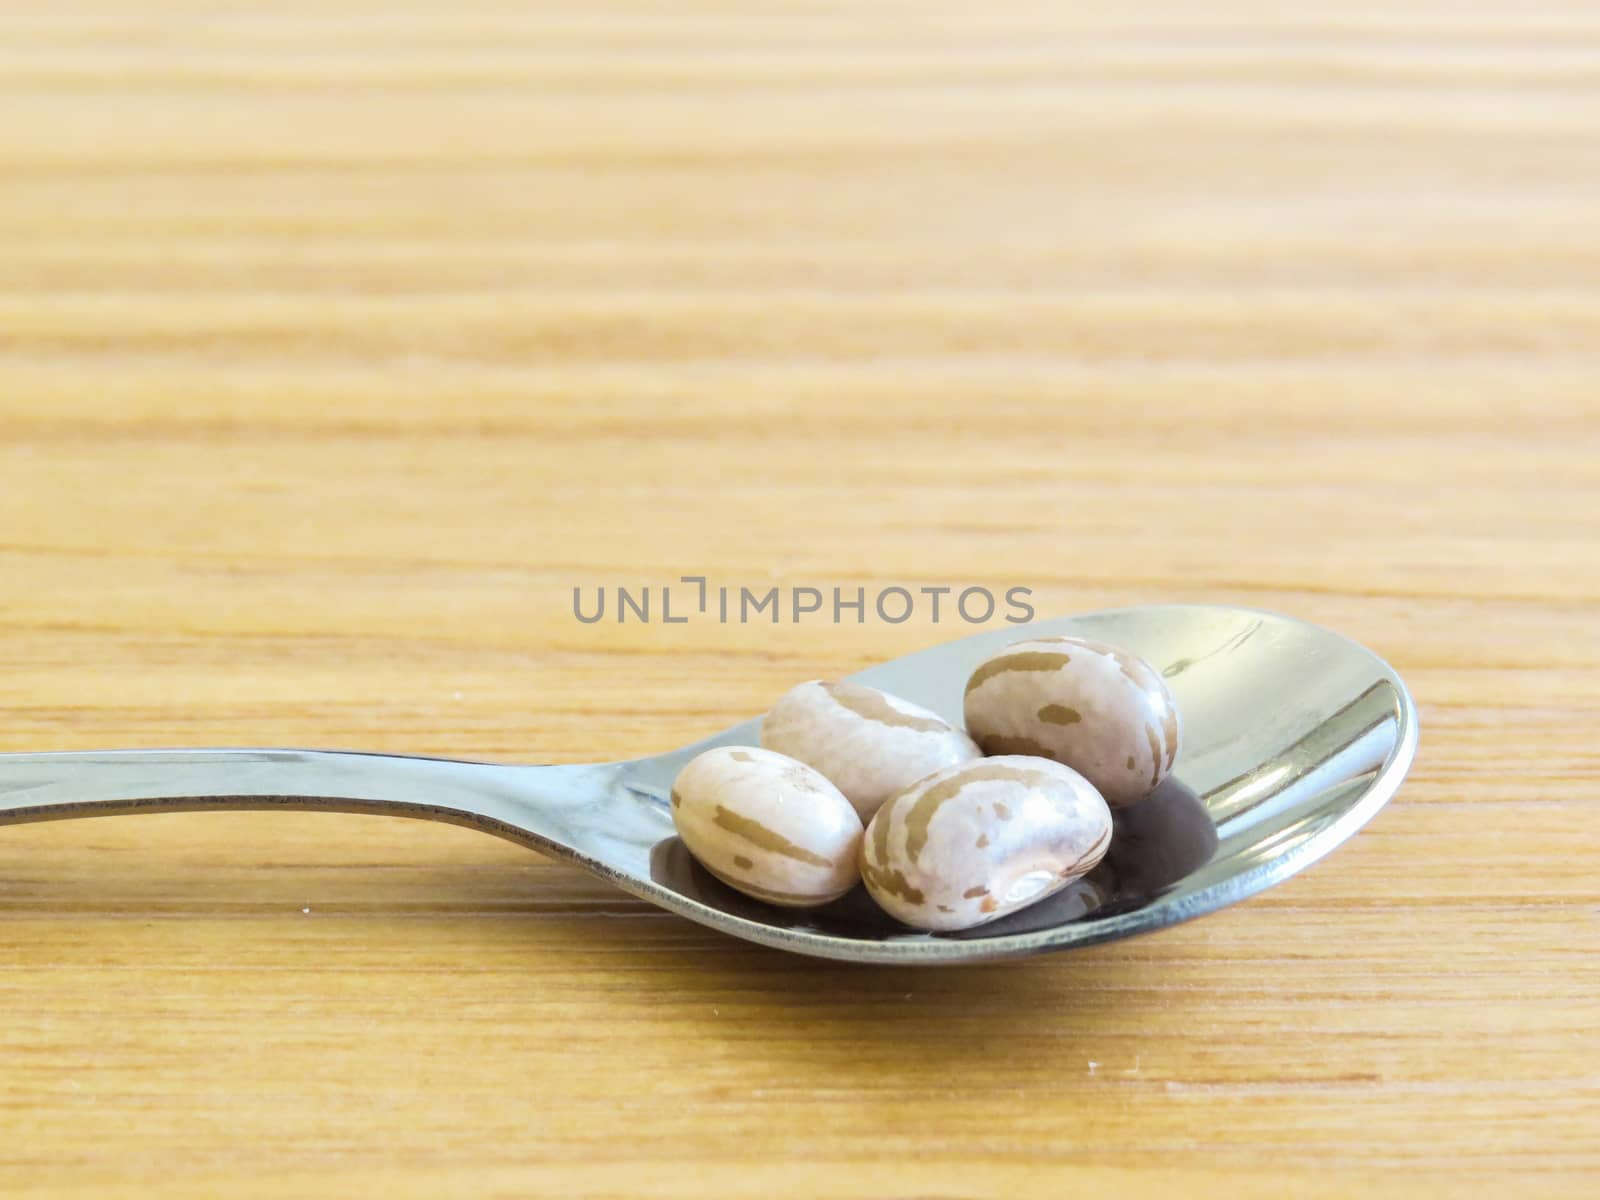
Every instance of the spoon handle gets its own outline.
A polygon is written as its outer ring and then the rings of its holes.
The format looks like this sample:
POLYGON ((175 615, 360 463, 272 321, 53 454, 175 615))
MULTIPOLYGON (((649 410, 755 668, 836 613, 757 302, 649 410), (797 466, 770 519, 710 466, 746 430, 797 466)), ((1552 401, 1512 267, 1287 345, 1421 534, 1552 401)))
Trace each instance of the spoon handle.
POLYGON ((0 754, 0 825, 141 812, 281 809, 372 813, 421 818, 474 827, 569 858, 576 849, 568 830, 570 809, 596 790, 596 767, 533 767, 355 752, 290 749, 178 749, 0 754))

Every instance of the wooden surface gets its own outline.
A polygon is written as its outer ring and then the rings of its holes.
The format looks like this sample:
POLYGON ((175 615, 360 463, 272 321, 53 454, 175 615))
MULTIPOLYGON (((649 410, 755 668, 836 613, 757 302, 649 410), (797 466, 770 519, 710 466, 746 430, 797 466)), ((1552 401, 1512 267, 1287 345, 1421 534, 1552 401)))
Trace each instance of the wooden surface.
POLYGON ((0 750, 267 742, 568 762, 671 748, 757 712, 797 679, 843 673, 962 632, 951 625, 579 625, 570 589, 704 574, 735 585, 1029 585, 1041 615, 1164 599, 1251 603, 1333 626, 1392 659, 1419 695, 1424 741, 1413 777, 1372 827, 1323 865, 1250 903, 1154 937, 1031 962, 942 972, 839 968, 730 942, 482 834, 373 818, 277 814, 164 816, 0 830, 0 1192, 6 1196, 823 1197, 1589 1195, 1600 1164, 1600 786, 1600 4, 759 4, 289 3, 269 6, 69 1, 0 11, 0 750))

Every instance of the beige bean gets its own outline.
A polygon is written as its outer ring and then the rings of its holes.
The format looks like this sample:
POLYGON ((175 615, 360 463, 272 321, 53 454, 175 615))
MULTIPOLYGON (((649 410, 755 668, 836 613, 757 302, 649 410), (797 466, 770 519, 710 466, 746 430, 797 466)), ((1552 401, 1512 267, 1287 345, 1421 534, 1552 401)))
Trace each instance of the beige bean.
POLYGON ((888 914, 905 923, 924 930, 951 931, 984 924, 1048 897, 1093 868, 1105 854, 1113 832, 1110 812, 1097 790, 1077 772, 1050 759, 1006 755, 960 764, 922 779, 885 802, 869 825, 861 849, 861 873, 871 896, 888 914))
POLYGON ((970 733, 986 754, 1022 754, 1048 757, 1075 769, 1088 779, 1114 808, 1129 805, 1149 794, 1172 769, 1182 744, 1182 725, 1175 701, 1160 673, 1139 657, 1094 641, 1069 637, 1050 637, 1018 641, 981 663, 966 684, 965 721, 970 733))
POLYGON ((781 698, 763 720, 761 734, 763 746, 798 759, 821 772, 847 797, 863 821, 869 820, 889 796, 935 770, 980 757, 980 751, 971 738, 927 709, 877 690, 849 682, 806 681, 781 698))
POLYGON ((672 815, 677 831, 691 854, 711 873, 735 889, 760 900, 787 907, 808 907, 825 903, 847 893, 857 881, 862 822, 847 799, 821 773, 785 755, 753 747, 718 747, 700 754, 683 767, 674 781, 671 797, 672 815))

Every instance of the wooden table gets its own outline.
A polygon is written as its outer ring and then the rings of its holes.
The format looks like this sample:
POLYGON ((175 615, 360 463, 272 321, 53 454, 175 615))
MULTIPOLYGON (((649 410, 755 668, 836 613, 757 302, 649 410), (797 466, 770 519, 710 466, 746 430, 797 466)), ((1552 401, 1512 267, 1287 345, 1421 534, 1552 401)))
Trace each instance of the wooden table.
POLYGON ((554 762, 610 759, 678 745, 757 712, 797 679, 844 673, 965 631, 948 623, 579 624, 573 587, 663 585, 693 573, 736 586, 1029 586, 1041 616, 1162 599, 1249 603, 1331 625, 1391 658, 1419 695, 1424 743, 1412 779, 1370 829, 1320 867, 1237 909, 1145 939, 1016 964, 947 971, 846 969, 730 942, 510 845, 464 831, 361 816, 189 815, 6 828, 0 852, 0 1194, 41 1197, 901 1197, 1590 1195, 1600 1163, 1600 785, 1600 5, 971 3, 224 5, 71 0, 0 13, 0 749, 304 743, 554 762))

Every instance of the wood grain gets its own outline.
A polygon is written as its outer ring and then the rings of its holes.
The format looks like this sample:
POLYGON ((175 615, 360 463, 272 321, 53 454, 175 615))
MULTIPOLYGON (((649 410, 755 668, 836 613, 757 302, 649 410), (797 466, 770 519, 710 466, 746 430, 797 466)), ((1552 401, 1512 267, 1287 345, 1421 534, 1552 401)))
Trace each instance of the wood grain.
POLYGON ((4 829, 0 851, 0 1189, 8 1197, 1009 1196, 1586 1195, 1600 1166, 1600 784, 1600 4, 987 3, 217 4, 67 0, 0 9, 0 750, 266 742, 574 762, 669 748, 759 711, 796 679, 843 673, 961 632, 948 624, 580 625, 569 613, 573 586, 665 584, 690 573, 739 586, 1029 585, 1041 615, 1166 599, 1253 603, 1337 627, 1393 660, 1420 697, 1424 743, 1412 780, 1376 823, 1329 862, 1242 907, 1150 938, 1017 965, 946 971, 844 969, 728 942, 481 834, 372 818, 265 814, 168 816, 4 829))

